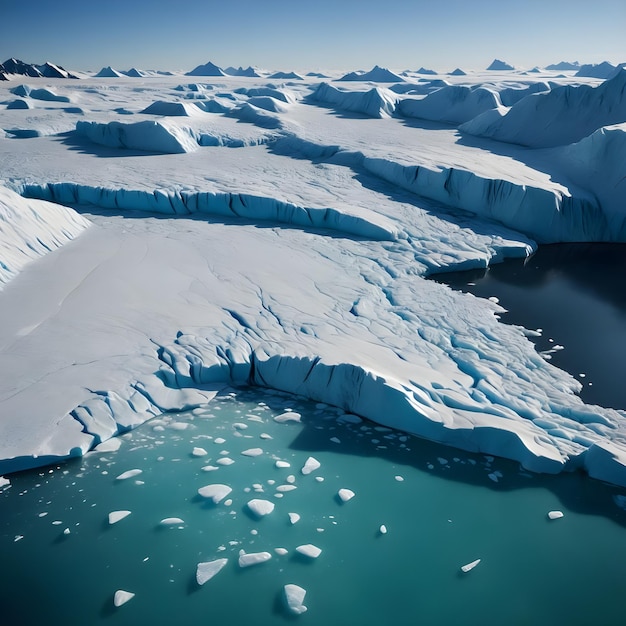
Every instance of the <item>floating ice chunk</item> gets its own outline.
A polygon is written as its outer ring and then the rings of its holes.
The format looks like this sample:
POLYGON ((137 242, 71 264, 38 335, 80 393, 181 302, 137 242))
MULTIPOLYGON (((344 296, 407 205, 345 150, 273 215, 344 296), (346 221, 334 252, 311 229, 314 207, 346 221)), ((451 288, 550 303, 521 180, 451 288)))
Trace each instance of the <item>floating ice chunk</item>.
POLYGON ((290 484, 294 484, 296 481, 296 477, 293 475, 288 475, 286 479, 286 482, 290 484))
POLYGON ((38 518, 39 517, 41 518, 47 516, 48 514, 48 512, 42 512, 38 514, 38 518))
POLYGON ((233 500, 229 498, 224 501, 224 506, 229 507, 232 505, 233 501, 233 500))
POLYGON ((294 411, 289 411, 275 417, 274 416, 274 421, 280 423, 291 422, 289 421, 296 422, 300 422, 301 418, 300 414, 294 411))
POLYGON ((448 460, 444 458, 440 457, 436 458, 441 465, 446 465, 448 464, 448 460))
POLYGON ((349 489, 342 488, 341 490, 340 488, 337 494, 339 498, 342 502, 346 502, 350 500, 355 496, 355 492, 349 489))
POLYGON ((296 485, 288 484, 286 485, 279 485, 275 490, 282 493, 295 490, 297 487, 296 485))
POLYGON ((10 481, 9 479, 4 477, 5 476, 0 476, 0 490, 2 490, 10 486, 10 481))
POLYGON ((477 566, 481 561, 481 559, 476 559, 476 560, 462 566, 461 569, 464 573, 468 572, 477 566))
POLYGON ((61 525, 62 523, 62 521, 58 520, 56 520, 52 522, 52 525, 61 525))
POLYGON ((219 468, 218 466, 212 465, 206 465, 201 468, 201 470, 206 472, 218 470, 219 468))
POLYGON ((134 469, 124 472, 116 477, 116 480, 125 480, 133 477, 138 475, 142 473, 142 470, 138 469, 134 469))
POLYGON ((100 452, 110 452, 117 451, 120 447, 122 442, 120 438, 116 437, 111 437, 111 438, 97 445, 93 450, 100 452))
POLYGON ((165 526, 170 526, 183 525, 186 523, 181 518, 177 517, 167 517, 169 518, 165 518, 160 521, 160 525, 165 526))
POLYGON ((275 467, 282 469, 284 468, 288 468, 290 467, 290 463, 281 460, 277 460, 275 463, 275 467))
POLYGON ((233 489, 227 485, 221 484, 210 484, 198 489, 198 494, 205 498, 212 499, 215 504, 217 504, 229 494, 233 489))
POLYGON ((274 551, 275 553, 281 556, 288 554, 288 550, 282 547, 277 547, 279 548, 275 548, 274 551))
POLYGON ((262 517, 271 513, 274 510, 275 504, 267 500, 259 499, 251 499, 247 504, 248 509, 255 515, 258 517, 262 517))
POLYGON ((259 456, 263 454, 263 449, 261 448, 251 448, 241 452, 242 455, 250 457, 255 457, 259 456))
POLYGON ((212 561, 197 563, 196 578, 198 585, 203 585, 218 573, 225 566, 228 561, 228 558, 223 558, 212 561))
POLYGON ((108 517, 108 521, 110 525, 114 524, 131 514, 131 511, 125 510, 121 510, 115 511, 109 513, 108 517))
POLYGON ((232 424, 232 427, 237 430, 244 430, 248 428, 248 425, 244 423, 240 423, 238 422, 232 424))
POLYGON ((324 477, 320 476, 316 476, 315 479, 318 482, 322 482, 324 481, 324 477))
POLYGON ((22 535, 16 535, 14 538, 14 542, 17 542, 23 539, 25 537, 22 535))
POLYGON ((63 532, 64 535, 69 535, 71 532, 69 528, 65 528, 63 532))
POLYGON ((293 512, 289 512, 291 513, 288 513, 289 518, 292 525, 298 522, 301 518, 301 516, 297 513, 293 512))
POLYGON ((262 433, 259 435, 261 439, 267 440, 269 439, 273 439, 272 436, 266 433, 262 433))
POLYGON ((247 567, 265 562, 271 559, 272 555, 268 552, 258 552, 256 553, 240 553, 238 563, 241 568, 247 567))
POLYGON ((194 447, 192 451, 192 455, 196 457, 200 457, 205 456, 208 454, 206 450, 204 448, 200 447, 194 447))
POLYGON ((549 512, 548 513, 548 517, 551 521, 552 520, 558 519, 564 517, 564 515, 562 511, 558 510, 554 510, 549 512))
POLYGON ((214 439, 214 443, 220 445, 226 442, 227 441, 223 438, 219 437, 214 439))
POLYGON ((296 550, 298 553, 313 559, 315 559, 321 554, 322 550, 318 547, 312 544, 304 544, 297 547, 296 550))
POLYGON ((499 479, 498 475, 494 472, 488 474, 488 478, 494 482, 498 483, 499 479))
POLYGON ((307 475, 311 473, 317 469, 322 465, 318 460, 313 457, 308 457, 304 465, 301 469, 302 474, 307 475))
POLYGON ((216 461, 217 464, 225 466, 232 465, 235 461, 229 457, 222 457, 216 461))
POLYGON ((188 423, 180 422, 173 422, 168 425, 168 428, 175 430, 181 431, 187 429, 189 425, 188 423))
POLYGON ((353 414, 347 413, 344 414, 339 416, 338 419, 339 421, 346 422, 354 424, 362 423, 362 419, 358 416, 353 414))
POLYGON ((341 440, 337 437, 332 437, 331 436, 330 441, 334 443, 339 444, 341 443, 341 440))
POLYGON ((382 535, 387 534, 387 528, 384 524, 379 527, 379 533, 382 535))
POLYGON ((123 590, 117 590, 114 595, 114 603, 115 607, 119 607, 126 603, 134 597, 135 593, 123 590))
POLYGON ((396 475, 395 478, 396 481, 400 482, 404 481, 404 477, 400 475, 396 475))
POLYGON ((288 584, 284 586, 285 601, 289 611, 294 614, 299 615, 307 611, 307 607, 303 604, 306 593, 306 590, 299 586, 294 584, 288 584))

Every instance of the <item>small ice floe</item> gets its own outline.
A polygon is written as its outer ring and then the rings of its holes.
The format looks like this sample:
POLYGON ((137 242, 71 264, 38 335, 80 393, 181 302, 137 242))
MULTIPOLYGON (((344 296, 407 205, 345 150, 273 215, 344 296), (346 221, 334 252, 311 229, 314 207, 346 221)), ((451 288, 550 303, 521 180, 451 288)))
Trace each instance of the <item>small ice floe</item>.
POLYGON ((324 481, 324 477, 320 476, 316 476, 315 479, 318 482, 322 482, 324 481))
POLYGON ((124 472, 116 477, 116 480, 125 480, 136 476, 142 473, 142 469, 134 469, 124 472))
POLYGON ((296 482, 296 478, 295 475, 288 475, 286 478, 286 482, 290 484, 294 484, 296 482))
POLYGON ((204 448, 200 447, 194 447, 192 451, 192 456, 197 457, 202 457, 207 455, 208 453, 204 448))
POLYGON ((349 489, 341 488, 337 493, 338 498, 343 502, 346 502, 350 500, 355 496, 355 492, 349 489))
POLYGON ((493 472, 488 474, 488 478, 494 482, 496 482, 496 484, 499 480, 499 477, 497 473, 495 472, 493 472))
POLYGON ((253 499, 247 502, 248 509, 257 517, 262 517, 271 513, 274 509, 275 505, 271 501, 260 499, 253 499))
POLYGON ((405 481, 404 480, 404 477, 400 475, 397 475, 394 477, 396 481, 401 482, 405 481))
POLYGON ((223 466, 227 466, 231 465, 236 462, 235 461, 229 457, 221 457, 215 462, 218 464, 223 466))
POLYGON ((301 415, 294 411, 289 411, 274 417, 274 421, 279 423, 292 422, 301 422, 301 415))
POLYGON ((110 525, 114 524, 118 522, 131 514, 131 511, 125 510, 114 511, 109 513, 108 517, 108 521, 110 525))
POLYGON ((558 510, 552 510, 554 511, 549 511, 547 515, 550 520, 560 519, 560 518, 564 517, 564 513, 562 511, 558 510))
POLYGON ((23 539, 25 537, 22 535, 16 535, 14 538, 14 542, 17 542, 23 539))
POLYGON ((52 525, 61 525, 62 523, 62 521, 60 520, 56 520, 52 522, 52 525))
POLYGON ((205 472, 214 471, 219 469, 219 467, 215 465, 209 465, 211 464, 204 466, 200 469, 205 472))
POLYGON ((283 556, 287 554, 288 554, 288 550, 282 547, 278 547, 274 549, 274 552, 278 555, 283 556))
POLYGON ((320 548, 312 544, 304 544, 296 547, 296 552, 304 556, 314 559, 318 558, 322 551, 320 548))
POLYGON ((301 518, 300 514, 293 512, 288 513, 288 514, 290 522, 292 525, 297 523, 301 518))
POLYGON ((299 586, 294 584, 288 584, 284 586, 284 597, 287 608, 292 614, 299 615, 307 611, 307 607, 303 604, 306 593, 306 590, 299 586))
POLYGON ((0 491, 1 491, 9 487, 11 483, 9 479, 3 476, 0 476, 0 491))
POLYGON ((481 559, 477 559, 465 565, 461 566, 461 571, 465 573, 466 573, 470 571, 476 567, 481 561, 481 559))
POLYGON ((40 518, 44 517, 48 515, 48 512, 42 512, 38 514, 39 519, 40 518))
POLYGON ((228 507, 232 506, 233 502, 233 500, 229 498, 224 501, 224 506, 228 507))
POLYGON ((93 449, 98 452, 111 452, 116 451, 120 448, 122 441, 117 437, 113 437, 103 442, 102 442, 93 449))
POLYGON ((182 431, 187 429, 189 425, 188 423, 182 422, 171 422, 167 427, 173 430, 182 431))
POLYGON ((448 464, 448 460, 447 459, 442 457, 438 457, 437 460, 441 465, 446 465, 448 464))
POLYGON ((262 433, 258 436, 260 436, 260 438, 266 440, 273 439, 272 436, 266 433, 262 433))
POLYGON ((301 469, 301 473, 304 475, 307 475, 318 469, 322 465, 319 461, 313 457, 308 457, 304 465, 301 469))
POLYGON ((244 423, 238 422, 232 424, 232 427, 237 430, 243 430, 248 429, 248 425, 244 423))
POLYGON ((197 564, 196 578, 198 585, 203 585, 217 574, 226 564, 228 561, 227 557, 207 562, 202 562, 197 564))
POLYGON ((290 467, 290 463, 287 462, 282 460, 277 460, 275 463, 275 467, 281 469, 288 468, 290 467))
POLYGON ((162 526, 170 527, 175 526, 181 526, 185 524, 184 520, 178 517, 169 517, 161 520, 159 524, 162 526))
POLYGON ((240 453, 244 456, 252 457, 256 457, 262 455, 263 453, 263 449, 261 448, 251 448, 243 451, 240 453))
POLYGON ((337 437, 332 437, 331 436, 330 441, 334 443, 339 444, 341 443, 341 440, 337 437))
POLYGON ((268 552, 246 553, 242 551, 239 556, 238 564, 242 568, 248 567, 265 562, 271 559, 272 555, 268 552))
POLYGON ((123 590, 117 590, 114 595, 114 606, 119 607, 126 603, 134 597, 135 593, 123 590))
POLYGON ((221 484, 211 484, 205 486, 198 489, 198 494, 202 497, 209 499, 212 499, 215 504, 217 504, 229 494, 232 492, 232 488, 227 485, 221 484))
POLYGON ((227 441, 223 438, 219 437, 214 439, 214 443, 220 445, 226 442, 227 441))
POLYGON ((65 528, 63 532, 63 534, 67 536, 67 535, 71 534, 71 532, 69 528, 65 528))
POLYGON ((362 419, 358 416, 350 413, 346 413, 341 415, 337 418, 339 420, 338 421, 350 423, 354 424, 358 424, 362 422, 362 419))
POLYGON ((379 527, 379 533, 382 535, 387 534, 387 528, 384 524, 379 527))
POLYGON ((284 485, 280 485, 276 487, 276 491, 280 493, 283 493, 295 490, 297 489, 297 486, 292 484, 288 484, 284 485))

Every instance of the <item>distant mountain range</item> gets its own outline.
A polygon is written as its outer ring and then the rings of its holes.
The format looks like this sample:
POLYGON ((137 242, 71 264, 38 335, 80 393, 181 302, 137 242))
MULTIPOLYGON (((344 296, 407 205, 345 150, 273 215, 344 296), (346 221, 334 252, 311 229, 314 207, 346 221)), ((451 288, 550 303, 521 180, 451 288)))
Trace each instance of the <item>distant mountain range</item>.
POLYGON ((7 80, 9 74, 15 74, 33 77, 60 78, 79 78, 60 66, 47 62, 42 65, 26 63, 14 58, 10 58, 0 65, 0 80, 7 80))

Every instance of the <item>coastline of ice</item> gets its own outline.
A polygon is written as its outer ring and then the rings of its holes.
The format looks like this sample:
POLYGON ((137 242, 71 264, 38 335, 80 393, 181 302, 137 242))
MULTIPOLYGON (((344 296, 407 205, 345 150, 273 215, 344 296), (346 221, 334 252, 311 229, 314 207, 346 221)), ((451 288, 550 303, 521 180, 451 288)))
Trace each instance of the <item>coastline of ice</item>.
MULTIPOLYGON (((584 405, 575 394, 580 384, 539 357, 522 330, 498 323, 498 306, 423 280, 429 273, 482 266, 508 257, 529 255, 537 241, 626 240, 626 228, 620 202, 624 192, 624 124, 600 129, 577 143, 537 152, 462 143, 456 130, 413 127, 386 105, 399 99, 375 92, 380 114, 367 120, 342 118, 308 98, 319 85, 303 82, 283 108, 252 99, 273 95, 237 92, 237 110, 172 117, 145 125, 164 124, 194 148, 180 155, 131 153, 127 148, 154 149, 148 134, 137 127, 138 144, 120 148, 89 143, 83 133, 114 122, 112 112, 93 111, 73 137, 85 150, 74 151, 42 132, 35 140, 42 150, 36 153, 21 139, 2 138, 3 172, 0 220, 10 228, 6 248, 32 258, 59 248, 33 264, 2 262, 6 285, 0 296, 5 322, 0 330, 0 407, 3 417, 0 423, 0 472, 5 473, 83 454, 94 446, 165 411, 202 406, 222 384, 250 384, 300 394, 383 424, 457 447, 510 457, 533 471, 552 472, 581 467, 594 477, 626 486, 626 429, 622 412, 584 405), (200 125, 233 129, 233 120, 269 145, 243 141, 234 150, 197 143, 200 125), (93 226, 75 238, 89 223, 75 211, 46 201, 91 207, 93 226), (59 235, 52 245, 39 239, 38 227, 50 233, 55 218, 59 235), (111 150, 107 169, 97 162, 102 150, 111 150), (603 175, 581 174, 592 160, 603 175), (172 159, 185 159, 185 167, 172 172, 172 159), (21 224, 27 213, 43 216, 21 224), (212 161, 211 179, 207 181, 206 162, 212 161)), ((140 97, 129 89, 120 96, 141 120, 151 103, 168 101, 175 79, 140 97)), ((371 99, 358 83, 354 89, 328 90, 344 111, 367 111, 371 99)), ((53 127, 68 116, 59 103, 54 111, 32 121, 53 127)), ((520 99, 505 116, 531 98, 557 98, 557 87, 520 99)), ((73 83, 62 95, 78 90, 82 107, 89 113, 89 93, 73 83)), ((589 93, 605 98, 608 82, 589 93)), ((12 121, 23 112, 9 110, 12 121)))

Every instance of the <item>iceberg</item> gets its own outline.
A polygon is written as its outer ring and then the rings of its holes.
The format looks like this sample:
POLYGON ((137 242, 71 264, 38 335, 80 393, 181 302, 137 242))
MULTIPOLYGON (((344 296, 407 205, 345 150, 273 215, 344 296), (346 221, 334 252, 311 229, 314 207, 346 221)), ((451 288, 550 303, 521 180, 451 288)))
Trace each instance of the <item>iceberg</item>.
POLYGON ((220 502, 228 495, 232 492, 232 488, 227 485, 221 484, 211 484, 205 486, 198 489, 198 493, 201 497, 205 498, 210 499, 216 504, 220 502))
POLYGON ((286 584, 283 589, 284 596, 287 608, 290 612, 296 615, 299 615, 307 611, 307 607, 303 604, 306 593, 306 590, 299 586, 294 584, 286 584))
POLYGON ((227 557, 211 561, 198 563, 196 571, 196 580, 199 586, 203 585, 221 571, 228 561, 227 557))

